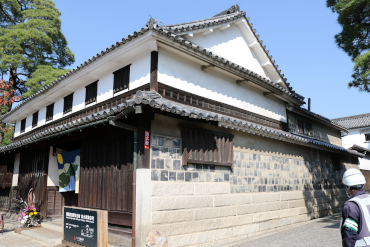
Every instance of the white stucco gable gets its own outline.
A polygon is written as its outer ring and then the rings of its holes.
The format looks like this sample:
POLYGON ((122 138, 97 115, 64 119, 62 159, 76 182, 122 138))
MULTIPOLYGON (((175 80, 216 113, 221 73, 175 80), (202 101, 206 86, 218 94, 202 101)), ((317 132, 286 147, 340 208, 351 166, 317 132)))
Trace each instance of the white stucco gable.
POLYGON ((187 39, 229 60, 254 72, 278 84, 284 88, 288 89, 281 76, 275 67, 271 62, 262 45, 255 36, 253 31, 248 24, 245 18, 230 23, 226 23, 215 27, 198 29, 198 30, 190 32, 185 32, 181 35, 187 39))

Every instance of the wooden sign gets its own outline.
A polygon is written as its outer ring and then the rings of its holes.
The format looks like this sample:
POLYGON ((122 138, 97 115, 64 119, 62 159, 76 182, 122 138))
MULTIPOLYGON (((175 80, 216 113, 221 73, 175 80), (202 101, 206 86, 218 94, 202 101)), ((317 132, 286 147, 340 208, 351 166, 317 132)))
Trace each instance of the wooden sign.
POLYGON ((63 209, 63 238, 62 243, 68 246, 74 246, 77 244, 84 246, 93 247, 108 247, 108 212, 103 210, 98 210, 85 208, 71 207, 66 207, 66 205, 63 209))

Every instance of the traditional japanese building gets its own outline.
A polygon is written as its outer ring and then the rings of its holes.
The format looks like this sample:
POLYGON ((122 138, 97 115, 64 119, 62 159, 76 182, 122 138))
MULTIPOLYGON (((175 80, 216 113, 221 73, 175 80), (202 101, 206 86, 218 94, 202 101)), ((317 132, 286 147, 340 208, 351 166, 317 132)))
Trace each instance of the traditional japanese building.
MULTIPOLYGON (((15 194, 32 201, 44 216, 60 216, 64 205, 108 210, 111 234, 134 237, 136 246, 145 246, 145 239, 150 231, 158 231, 168 238, 169 246, 207 245, 222 246, 273 229, 338 212, 346 198, 341 181, 345 168, 358 166, 358 157, 364 157, 363 153, 342 147, 341 132, 346 133, 346 128, 322 116, 304 109, 304 97, 295 92, 285 78, 260 38, 246 14, 236 5, 208 19, 172 25, 161 25, 151 18, 144 27, 95 55, 21 103, 0 119, 4 123, 15 124, 14 141, 9 145, 0 148, 0 166, 4 169, 0 199, 8 203, 15 194), (71 167, 79 163, 79 179, 76 190, 60 192, 72 170, 58 169, 59 156, 80 149, 79 157, 71 161, 71 167)), ((2 205, 3 210, 11 206, 2 205)))
MULTIPOLYGON (((339 118, 333 119, 331 120, 348 129, 348 132, 342 131, 342 146, 344 147, 364 154, 364 157, 359 157, 359 167, 364 175, 369 182, 370 180, 370 114, 360 114, 362 115, 357 115, 339 118)), ((365 185, 366 192, 370 192, 370 183, 365 185)))

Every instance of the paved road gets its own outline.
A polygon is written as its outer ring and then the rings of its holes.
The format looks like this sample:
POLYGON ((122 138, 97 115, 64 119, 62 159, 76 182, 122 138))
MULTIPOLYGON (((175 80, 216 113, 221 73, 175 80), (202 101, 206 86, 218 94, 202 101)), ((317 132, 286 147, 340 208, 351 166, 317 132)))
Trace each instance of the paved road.
POLYGON ((340 219, 340 214, 336 214, 328 217, 317 219, 296 227, 286 230, 275 233, 259 238, 245 242, 241 244, 233 245, 233 247, 284 247, 291 247, 295 246, 310 247, 341 247, 341 237, 339 229, 340 219))

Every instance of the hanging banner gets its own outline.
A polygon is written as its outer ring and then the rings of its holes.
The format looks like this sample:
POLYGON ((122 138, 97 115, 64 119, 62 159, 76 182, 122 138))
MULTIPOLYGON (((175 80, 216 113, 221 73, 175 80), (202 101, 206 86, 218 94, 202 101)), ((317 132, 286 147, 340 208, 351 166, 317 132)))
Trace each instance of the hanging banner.
POLYGON ((150 133, 149 131, 145 131, 144 147, 145 149, 149 149, 150 141, 150 133))
POLYGON ((61 154, 57 154, 58 167, 59 175, 59 192, 75 191, 75 193, 79 193, 79 182, 80 160, 80 150, 74 150, 76 151, 66 152, 61 154))

